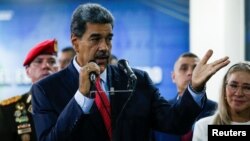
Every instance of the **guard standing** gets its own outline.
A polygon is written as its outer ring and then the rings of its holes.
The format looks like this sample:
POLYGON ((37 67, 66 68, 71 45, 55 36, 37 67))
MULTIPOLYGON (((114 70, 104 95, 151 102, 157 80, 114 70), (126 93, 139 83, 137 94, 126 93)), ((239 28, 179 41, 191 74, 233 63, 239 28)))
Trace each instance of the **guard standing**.
MULTIPOLYGON (((0 102, 0 141, 36 141, 35 130, 32 118, 31 93, 27 91, 27 93, 9 98, 0 102)), ((46 40, 34 46, 28 53, 24 61, 23 66, 25 67, 26 73, 33 83, 57 71, 58 69, 56 57, 57 55, 57 41, 54 39, 50 40, 46 40)))

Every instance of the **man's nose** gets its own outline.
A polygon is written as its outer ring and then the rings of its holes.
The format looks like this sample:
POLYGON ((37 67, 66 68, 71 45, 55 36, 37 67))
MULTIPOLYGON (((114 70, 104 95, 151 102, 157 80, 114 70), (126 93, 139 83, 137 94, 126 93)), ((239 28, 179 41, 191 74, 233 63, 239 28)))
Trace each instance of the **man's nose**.
POLYGON ((193 70, 193 68, 191 67, 189 67, 187 73, 189 76, 192 76, 193 70))
POLYGON ((102 39, 99 44, 98 49, 101 50, 108 50, 108 44, 106 40, 104 39, 102 39))
POLYGON ((43 61, 42 66, 43 67, 49 67, 54 66, 48 61, 43 61))

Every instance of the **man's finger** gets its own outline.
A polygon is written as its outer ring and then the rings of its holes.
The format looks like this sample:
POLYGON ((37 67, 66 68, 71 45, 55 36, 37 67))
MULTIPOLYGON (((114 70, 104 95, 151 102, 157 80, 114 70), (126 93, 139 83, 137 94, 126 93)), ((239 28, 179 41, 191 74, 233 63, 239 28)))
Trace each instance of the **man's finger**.
POLYGON ((219 63, 214 66, 215 72, 216 72, 222 68, 228 65, 230 62, 228 59, 227 57, 227 59, 219 63))
POLYGON ((230 58, 226 56, 226 57, 219 59, 213 62, 212 65, 215 66, 224 62, 228 60, 230 58))
POLYGON ((210 48, 206 53, 205 56, 204 55, 200 62, 202 64, 206 64, 210 57, 212 56, 213 52, 210 48))

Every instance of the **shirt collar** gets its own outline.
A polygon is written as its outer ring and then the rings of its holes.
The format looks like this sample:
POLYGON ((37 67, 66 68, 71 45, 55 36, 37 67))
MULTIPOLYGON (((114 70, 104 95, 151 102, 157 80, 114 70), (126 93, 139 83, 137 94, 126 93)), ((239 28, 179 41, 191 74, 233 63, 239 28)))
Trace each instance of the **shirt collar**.
MULTIPOLYGON (((102 81, 104 81, 105 84, 107 81, 107 69, 105 69, 103 73, 100 74, 100 77, 102 81)), ((77 62, 76 61, 76 55, 73 60, 73 64, 79 74, 81 68, 77 62)))
POLYGON ((73 64, 79 74, 81 68, 76 61, 76 55, 73 60, 73 64))
POLYGON ((103 82, 104 80, 105 85, 107 81, 107 69, 105 69, 103 73, 100 74, 100 78, 101 78, 103 82))

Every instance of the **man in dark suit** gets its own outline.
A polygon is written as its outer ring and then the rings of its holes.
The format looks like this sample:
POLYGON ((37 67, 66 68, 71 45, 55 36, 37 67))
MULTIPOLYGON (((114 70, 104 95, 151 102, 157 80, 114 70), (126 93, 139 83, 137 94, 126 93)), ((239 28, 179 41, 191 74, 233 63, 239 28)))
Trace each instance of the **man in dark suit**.
MULTIPOLYGON (((31 114, 32 110, 31 101, 31 93, 27 91, 27 93, 20 95, 15 96, 2 101, 0 101, 0 141, 34 141, 36 140, 34 124, 32 118, 31 114)), ((57 56, 57 43, 55 39, 51 40, 47 40, 37 44, 29 51, 24 61, 23 66, 25 67, 27 76, 30 78, 32 83, 36 82, 41 79, 57 71, 56 54, 57 56)))
MULTIPOLYGON (((200 60, 197 55, 194 54, 190 52, 186 52, 186 53, 181 54, 174 64, 174 66, 172 74, 172 80, 176 85, 177 90, 177 94, 174 98, 169 100, 169 104, 174 104, 178 102, 181 98, 183 96, 184 92, 192 78, 193 71, 196 66, 200 60)), ((155 132, 154 135, 156 141, 169 141, 171 138, 171 141, 191 141, 192 139, 192 130, 189 131, 189 132, 182 136, 178 135, 162 133, 163 132, 155 132)), ((204 102, 204 106, 202 110, 202 111, 196 119, 197 120, 204 117, 214 114, 215 111, 217 107, 217 103, 209 99, 208 98, 205 104, 204 102)))
POLYGON ((31 90, 34 95, 32 99, 33 109, 33 114, 37 135, 40 141, 78 141, 82 140, 87 141, 149 141, 151 129, 154 129, 177 134, 182 134, 190 130, 195 119, 199 114, 206 99, 205 92, 203 91, 206 81, 217 71, 229 63, 228 56, 209 64, 206 63, 212 54, 211 50, 208 51, 194 72, 190 86, 185 91, 180 103, 172 106, 163 98, 160 95, 159 91, 154 85, 146 72, 137 69, 133 69, 136 79, 133 74, 128 76, 125 71, 117 66, 109 65, 109 59, 111 54, 113 31, 113 16, 108 10, 100 5, 88 3, 78 6, 73 14, 71 24, 71 41, 76 52, 76 57, 67 68, 44 79, 33 85, 31 90), (96 74, 96 81, 93 81, 96 74), (96 91, 92 91, 94 86, 96 91))

